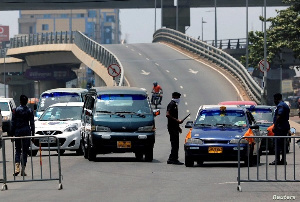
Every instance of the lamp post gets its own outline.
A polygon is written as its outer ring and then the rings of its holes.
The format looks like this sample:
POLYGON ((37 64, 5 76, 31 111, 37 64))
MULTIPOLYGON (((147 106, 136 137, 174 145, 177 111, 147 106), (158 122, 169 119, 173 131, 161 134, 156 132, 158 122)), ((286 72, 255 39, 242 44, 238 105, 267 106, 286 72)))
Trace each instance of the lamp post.
POLYGON ((5 65, 6 61, 5 63, 6 55, 6 48, 3 49, 4 61, 3 66, 4 64, 3 68, 4 66, 4 96, 6 99, 6 69, 5 65))
POLYGON ((156 30, 156 7, 157 3, 156 5, 156 0, 155 1, 155 14, 154 27, 154 33, 156 30))
MULTIPOLYGON (((264 0, 264 66, 267 67, 267 53, 266 36, 266 0, 264 0)), ((267 85, 267 71, 264 71, 263 76, 263 86, 261 94, 261 100, 262 104, 267 104, 267 91, 266 93, 267 85)))
POLYGON ((203 34, 203 24, 208 22, 204 21, 203 20, 203 16, 202 18, 202 28, 201 26, 202 30, 202 36, 201 40, 204 41, 203 34))
POLYGON ((217 0, 215 0, 215 46, 217 49, 217 0))
POLYGON ((163 0, 161 0, 161 28, 163 28, 163 0))
POLYGON ((249 40, 248 37, 248 0, 246 0, 246 69, 248 69, 249 58, 248 43, 249 43, 248 40, 249 40))
POLYGON ((179 0, 175 0, 174 3, 176 2, 176 31, 178 31, 178 5, 179 1, 178 3, 179 0))

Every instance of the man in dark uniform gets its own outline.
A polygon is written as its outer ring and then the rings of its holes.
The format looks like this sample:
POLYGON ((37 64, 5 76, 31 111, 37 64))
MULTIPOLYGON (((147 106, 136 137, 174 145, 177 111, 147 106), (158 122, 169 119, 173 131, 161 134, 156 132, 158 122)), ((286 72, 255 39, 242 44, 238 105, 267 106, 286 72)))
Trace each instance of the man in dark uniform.
POLYGON ((183 123, 183 121, 178 119, 178 105, 180 101, 180 98, 181 94, 177 92, 173 92, 172 95, 172 99, 170 103, 168 104, 167 109, 166 116, 168 119, 168 131, 170 135, 171 149, 171 153, 167 162, 168 164, 183 165, 183 163, 178 160, 179 142, 179 135, 182 131, 179 125, 179 124, 183 123))
MULTIPOLYGON (((273 121, 274 125, 273 132, 274 132, 274 136, 287 136, 290 129, 289 118, 290 109, 289 108, 287 104, 282 100, 282 96, 280 93, 276 93, 273 97, 274 97, 274 103, 277 105, 273 121)), ((275 160, 269 165, 282 165, 286 164, 286 157, 284 154, 284 139, 280 138, 276 138, 278 139, 274 139, 274 140, 275 152, 276 155, 275 160), (282 158, 280 161, 280 153, 282 153, 282 158), (277 143, 276 145, 275 143, 276 141, 277 143)), ((287 138, 286 141, 288 141, 287 138)))
MULTIPOLYGON (((28 108, 27 105, 28 101, 28 97, 24 95, 20 95, 20 106, 15 109, 12 116, 12 134, 17 137, 24 136, 34 136, 35 131, 34 118, 33 112, 32 109, 28 108)), ((20 162, 22 162, 22 169, 21 174, 22 176, 26 176, 25 169, 27 161, 27 157, 28 151, 30 144, 30 139, 17 139, 15 142, 15 169, 14 176, 17 176, 20 172, 20 162), (22 155, 22 159, 20 159, 21 157, 21 153, 22 155)))

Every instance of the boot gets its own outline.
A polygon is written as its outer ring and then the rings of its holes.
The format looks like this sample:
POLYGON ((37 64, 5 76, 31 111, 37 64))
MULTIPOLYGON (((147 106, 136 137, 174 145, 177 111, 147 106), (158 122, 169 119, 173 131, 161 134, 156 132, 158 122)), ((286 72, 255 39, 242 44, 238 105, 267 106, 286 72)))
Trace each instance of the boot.
POLYGON ((14 176, 18 176, 18 175, 20 172, 20 163, 15 163, 15 171, 13 175, 14 176))
POLYGON ((26 175, 25 170, 26 166, 24 166, 22 167, 21 176, 27 176, 27 173, 26 175))

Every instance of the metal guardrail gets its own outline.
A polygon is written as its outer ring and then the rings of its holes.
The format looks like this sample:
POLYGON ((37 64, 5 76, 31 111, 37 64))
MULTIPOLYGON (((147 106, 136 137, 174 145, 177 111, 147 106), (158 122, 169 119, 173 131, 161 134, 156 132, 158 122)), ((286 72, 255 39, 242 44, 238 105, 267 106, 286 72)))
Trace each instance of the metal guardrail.
MULTIPOLYGON (((10 48, 16 48, 35 45, 54 44, 74 44, 80 48, 83 51, 89 55, 94 58, 102 64, 107 68, 112 64, 118 64, 121 69, 121 74, 115 78, 116 85, 120 86, 124 85, 124 68, 119 60, 114 54, 98 43, 89 38, 85 35, 78 31, 73 32, 56 32, 36 34, 31 34, 19 36, 10 39, 10 48)), ((0 50, 0 55, 2 52, 0 50)))
MULTIPOLYGON (((49 135, 45 136, 32 136, 10 137, 5 137, 1 138, 2 146, 3 175, 3 181, 2 191, 8 190, 7 183, 18 182, 45 181, 58 180, 59 184, 58 189, 59 190, 63 189, 62 182, 61 166, 60 155, 60 144, 57 137, 52 135, 53 136, 49 135), (46 150, 46 155, 42 155, 40 150, 39 157, 33 158, 33 154, 31 149, 28 150, 28 154, 25 154, 30 156, 30 163, 28 162, 26 163, 31 165, 27 167, 27 171, 31 171, 30 174, 22 175, 21 173, 26 171, 22 171, 21 170, 20 177, 18 177, 18 174, 13 174, 16 168, 15 165, 15 142, 20 140, 21 148, 25 147, 24 146, 23 140, 29 139, 31 145, 33 144, 32 141, 36 140, 40 141, 40 139, 45 139, 45 137, 48 142, 48 150, 46 150), (53 162, 51 161, 50 148, 49 138, 56 140, 57 146, 57 167, 55 170, 53 165, 52 167, 53 162), (12 159, 6 156, 6 151, 5 142, 9 140, 12 141, 12 159), (49 166, 43 166, 42 159, 46 158, 49 160, 44 164, 49 166), (53 172, 57 172, 57 177, 53 177, 53 172), (8 166, 8 162, 12 162, 12 166, 8 166), (7 170, 11 171, 9 175, 7 175, 7 170), (43 171, 48 172, 47 174, 44 174, 43 171)), ((22 152, 20 155, 21 161, 20 166, 22 170, 26 168, 22 166, 23 158, 23 150, 20 151, 22 152)), ((32 146, 29 147, 32 148, 32 146)))
MULTIPOLYGON (((299 169, 298 162, 296 164, 296 153, 295 146, 296 144, 295 139, 300 137, 300 136, 250 136, 252 137, 246 136, 248 137, 243 137, 239 139, 238 146, 238 174, 237 179, 238 183, 237 190, 241 192, 242 191, 241 182, 300 182, 299 178, 297 179, 296 171, 299 169), (251 168, 250 163, 246 164, 244 169, 241 168, 241 158, 240 152, 241 152, 240 148, 241 140, 247 138, 264 139, 265 145, 265 153, 266 154, 256 158, 261 158, 265 155, 265 159, 261 160, 256 160, 257 164, 256 163, 256 168, 251 168), (277 148, 278 141, 275 140, 280 139, 284 141, 283 154, 286 158, 285 159, 286 162, 279 165, 279 162, 274 165, 269 165, 269 159, 270 157, 272 162, 275 158, 278 151, 275 149, 275 155, 268 155, 268 144, 270 143, 274 144, 274 140, 275 142, 274 148, 277 148), (290 141, 289 155, 293 156, 292 157, 292 162, 287 160, 288 155, 287 154, 287 141, 290 141)), ((249 150, 248 148, 248 163, 249 161, 249 150)), ((259 147, 256 148, 259 150, 259 147)))
MULTIPOLYGON (((220 49, 238 49, 245 48, 246 46, 246 38, 241 38, 237 39, 226 39, 218 40, 217 43, 217 47, 220 49)), ((214 41, 216 40, 204 40, 206 41, 202 41, 204 42, 213 46, 214 46, 214 41)))
POLYGON ((243 65, 233 57, 221 50, 201 41, 188 36, 188 35, 182 33, 171 29, 163 28, 156 31, 153 36, 153 42, 157 42, 162 41, 169 42, 181 47, 189 51, 204 57, 227 70, 237 78, 243 87, 246 91, 250 98, 259 104, 261 103, 261 93, 262 89, 255 80, 251 76, 243 65))

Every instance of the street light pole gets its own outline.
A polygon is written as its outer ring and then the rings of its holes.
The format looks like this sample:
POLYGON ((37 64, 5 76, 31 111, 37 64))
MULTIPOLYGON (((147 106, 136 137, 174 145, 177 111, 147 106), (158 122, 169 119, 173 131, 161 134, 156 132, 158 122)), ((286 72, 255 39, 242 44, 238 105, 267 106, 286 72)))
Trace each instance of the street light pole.
POLYGON ((202 18, 202 28, 201 26, 202 30, 202 36, 201 40, 204 41, 203 34, 203 24, 208 22, 204 21, 203 20, 203 16, 202 18))
POLYGON ((179 0, 174 1, 176 2, 176 31, 178 31, 178 5, 179 1, 178 3, 179 0))
POLYGON ((163 0, 161 0, 161 28, 163 28, 163 0))
POLYGON ((6 61, 5 62, 6 56, 6 48, 3 49, 4 53, 4 96, 6 99, 6 69, 5 65, 6 61))
MULTIPOLYGON (((264 0, 264 63, 264 67, 267 67, 267 51, 266 36, 267 38, 266 31, 266 0, 264 0)), ((262 104, 267 104, 267 89, 266 91, 267 87, 267 71, 264 71, 263 76, 263 86, 261 94, 262 94, 261 96, 262 104)))
POLYGON ((154 33, 156 30, 156 7, 157 3, 156 5, 156 0, 155 1, 155 14, 154 27, 154 33))
POLYGON ((217 0, 213 1, 215 2, 215 46, 217 49, 217 0))
POLYGON ((248 65, 249 61, 249 57, 248 44, 249 43, 248 40, 249 40, 248 37, 248 0, 246 0, 246 69, 248 69, 249 63, 248 65))

